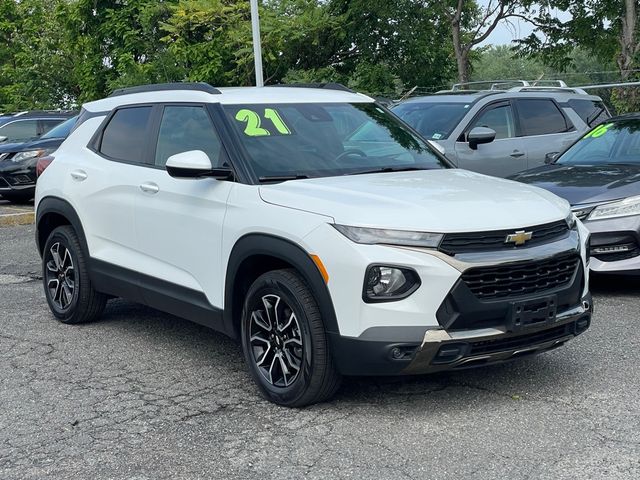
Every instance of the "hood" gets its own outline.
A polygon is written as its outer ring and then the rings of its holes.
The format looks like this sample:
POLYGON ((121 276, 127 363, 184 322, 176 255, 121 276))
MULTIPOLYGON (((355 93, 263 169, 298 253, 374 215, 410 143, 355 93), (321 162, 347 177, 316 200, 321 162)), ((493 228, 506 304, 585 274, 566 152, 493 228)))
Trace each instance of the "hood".
POLYGON ((41 148, 56 148, 60 146, 65 139, 63 138, 48 138, 44 139, 39 139, 31 140, 26 142, 18 143, 4 144, 0 144, 0 153, 15 152, 19 152, 33 150, 41 148))
POLYGON ((540 167, 517 174, 512 179, 546 189, 563 198, 573 205, 578 205, 610 201, 640 194, 640 165, 600 165, 586 166, 553 164, 540 167))
POLYGON ((442 233, 497 230, 526 227, 555 221, 566 218, 570 209, 566 202, 544 190, 510 181, 457 169, 437 170, 357 175, 290 181, 260 187, 260 195, 265 202, 333 217, 336 223, 357 226, 438 232, 442 233))

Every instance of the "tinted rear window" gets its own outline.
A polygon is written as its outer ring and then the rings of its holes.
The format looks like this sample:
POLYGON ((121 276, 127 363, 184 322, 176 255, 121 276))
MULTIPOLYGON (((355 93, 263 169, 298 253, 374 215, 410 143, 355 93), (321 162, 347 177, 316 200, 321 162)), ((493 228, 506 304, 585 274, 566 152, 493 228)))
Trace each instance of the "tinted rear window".
POLYGON ((552 100, 544 99, 523 99, 517 101, 518 111, 518 115, 520 120, 522 136, 542 135, 567 132, 572 126, 568 124, 564 116, 556 105, 552 100))
POLYGON ((132 107, 118 110, 114 115, 105 129, 103 133, 100 152, 109 157, 120 160, 132 162, 143 163, 144 140, 151 111, 151 107, 132 107))
POLYGON ((592 127, 610 117, 610 115, 603 103, 600 101, 577 99, 568 100, 570 106, 582 119, 588 126, 592 127))

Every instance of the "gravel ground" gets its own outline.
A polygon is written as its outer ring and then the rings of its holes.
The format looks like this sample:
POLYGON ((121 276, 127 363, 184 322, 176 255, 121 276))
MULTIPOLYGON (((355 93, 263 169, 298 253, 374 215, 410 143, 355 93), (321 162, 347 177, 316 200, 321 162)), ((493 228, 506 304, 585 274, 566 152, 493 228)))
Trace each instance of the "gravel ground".
POLYGON ((108 479, 248 478, 460 479, 542 478, 547 479, 640 479, 640 335, 637 328, 640 321, 640 281, 629 279, 600 279, 593 285, 596 313, 590 331, 554 352, 510 364, 447 374, 402 378, 348 378, 333 401, 300 410, 280 408, 260 398, 243 365, 239 346, 225 337, 175 317, 120 300, 110 302, 103 321, 83 326, 66 326, 55 321, 48 311, 39 277, 40 266, 33 240, 33 226, 0 228, 0 479, 108 479))

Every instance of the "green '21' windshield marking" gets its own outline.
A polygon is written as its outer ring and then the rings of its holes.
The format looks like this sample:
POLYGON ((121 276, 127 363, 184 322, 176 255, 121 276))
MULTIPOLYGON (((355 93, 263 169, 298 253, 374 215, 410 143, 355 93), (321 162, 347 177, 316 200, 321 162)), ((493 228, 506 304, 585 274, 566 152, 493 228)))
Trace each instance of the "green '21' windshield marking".
MULTIPOLYGON (((269 136, 273 133, 263 126, 261 117, 256 111, 245 109, 241 109, 236 113, 235 118, 237 121, 245 123, 244 133, 245 135, 254 137, 259 136, 269 136)), ((277 134, 286 135, 291 135, 291 131, 277 111, 271 108, 266 108, 264 111, 263 118, 270 121, 273 126, 276 130, 277 134)))

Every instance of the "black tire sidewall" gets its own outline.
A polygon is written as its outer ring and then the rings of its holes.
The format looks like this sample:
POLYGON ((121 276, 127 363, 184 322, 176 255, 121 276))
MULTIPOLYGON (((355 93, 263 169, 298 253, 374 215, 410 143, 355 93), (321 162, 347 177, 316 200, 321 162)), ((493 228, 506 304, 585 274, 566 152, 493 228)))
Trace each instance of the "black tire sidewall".
POLYGON ((42 272, 46 300, 54 316, 60 320, 64 321, 72 319, 78 308, 81 290, 83 287, 82 279, 81 264, 73 240, 70 236, 68 227, 57 227, 51 234, 47 240, 43 253, 42 272), (68 308, 62 310, 55 304, 51 298, 47 284, 47 264, 51 257, 50 249, 55 243, 59 243, 69 251, 74 267, 75 278, 74 279, 75 286, 71 303, 68 308))
POLYGON ((309 385, 314 368, 313 348, 314 342, 308 318, 309 311, 293 291, 287 280, 275 274, 265 274, 254 283, 247 294, 242 314, 241 338, 244 357, 253 378, 265 396, 276 403, 283 405, 293 404, 305 393, 309 385), (299 375, 289 387, 277 387, 269 383, 260 372, 253 357, 249 337, 250 316, 257 302, 261 302, 261 297, 268 294, 275 294, 281 297, 292 309, 296 315, 301 332, 303 344, 303 361, 299 375))

